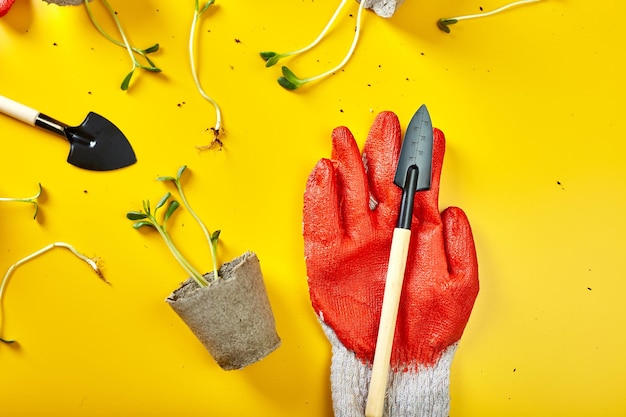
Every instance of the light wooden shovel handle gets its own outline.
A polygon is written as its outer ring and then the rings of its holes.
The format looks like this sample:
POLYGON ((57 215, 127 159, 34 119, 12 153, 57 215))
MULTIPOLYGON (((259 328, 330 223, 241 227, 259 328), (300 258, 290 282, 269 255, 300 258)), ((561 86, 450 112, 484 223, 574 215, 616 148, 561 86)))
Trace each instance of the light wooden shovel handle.
POLYGON ((6 97, 0 95, 0 113, 3 113, 14 118, 35 127, 35 123, 40 113, 36 110, 24 105, 14 101, 6 97))
POLYGON ((397 316, 404 277, 411 233, 410 229, 395 228, 393 235, 381 313, 381 316, 373 364, 371 380, 367 399, 365 417, 381 417, 383 412, 389 369, 397 316))

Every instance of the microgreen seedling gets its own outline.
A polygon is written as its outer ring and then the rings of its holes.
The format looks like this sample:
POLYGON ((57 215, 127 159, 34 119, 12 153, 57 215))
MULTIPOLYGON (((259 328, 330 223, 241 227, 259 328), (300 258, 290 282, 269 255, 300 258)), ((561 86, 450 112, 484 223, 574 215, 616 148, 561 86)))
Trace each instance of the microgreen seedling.
POLYGON ((10 277, 17 268, 27 262, 30 261, 54 248, 64 248, 68 250, 79 259, 88 264, 101 280, 110 285, 110 284, 104 277, 101 270, 98 265, 98 258, 91 258, 79 252, 70 244, 63 242, 54 242, 31 254, 19 260, 9 267, 0 284, 0 342, 9 343, 16 342, 12 339, 7 339, 1 336, 4 322, 3 319, 4 315, 2 312, 2 303, 5 289, 10 277))
POLYGON ((41 184, 38 184, 39 188, 38 192, 34 195, 30 197, 22 198, 14 198, 0 197, 0 202, 21 202, 33 204, 35 209, 33 218, 36 219, 38 212, 39 208, 38 199, 41 195, 43 190, 41 184))
POLYGON ((220 232, 219 229, 211 234, 200 218, 190 206, 182 188, 181 179, 182 175, 188 166, 185 165, 180 167, 175 177, 168 176, 158 177, 157 180, 162 182, 171 181, 175 186, 180 196, 182 202, 186 209, 190 213, 201 229, 209 245, 213 264, 214 277, 218 279, 217 245, 220 232))
MULTIPOLYGON (((201 287, 207 286, 209 283, 203 276, 182 254, 175 245, 170 236, 167 230, 166 225, 171 216, 180 206, 177 200, 172 199, 169 203, 160 223, 157 217, 157 211, 166 205, 171 196, 171 192, 167 192, 159 201, 153 211, 148 200, 143 200, 143 210, 137 211, 132 211, 127 213, 127 219, 134 221, 133 228, 138 229, 145 227, 149 227, 157 230, 170 251, 181 266, 194 280, 201 287)), ((216 231, 211 234, 197 215, 191 208, 182 189, 180 179, 187 166, 183 166, 178 171, 176 177, 166 176, 156 178, 160 181, 172 181, 175 185, 179 193, 185 207, 201 227, 208 241, 210 248, 213 262, 214 272, 214 281, 218 279, 218 267, 216 259, 216 253, 218 240, 220 231, 216 231)))
POLYGON ((449 25, 455 24, 462 20, 465 20, 490 16, 501 12, 512 7, 519 6, 524 4, 538 2, 542 0, 520 0, 505 5, 496 9, 490 11, 478 13, 476 14, 466 15, 448 18, 442 18, 438 20, 437 25, 439 29, 447 33, 450 33, 449 25))
POLYGON ((211 129, 213 133, 214 137, 210 145, 201 147, 199 149, 211 148, 222 143, 219 137, 222 132, 221 123, 221 112, 219 104, 210 96, 206 92, 202 86, 199 79, 197 66, 195 56, 196 56, 195 43, 197 28, 197 24, 202 15, 208 10, 210 6, 214 4, 215 0, 208 0, 200 9, 199 0, 195 0, 195 5, 194 12, 189 39, 189 56, 192 75, 197 89, 202 97, 206 100, 214 107, 216 115, 216 120, 215 124, 211 129))
MULTIPOLYGON (((362 0, 359 5, 355 33, 352 43, 348 52, 342 61, 335 67, 325 72, 318 75, 306 78, 301 78, 295 75, 294 72, 284 65, 282 68, 282 76, 278 80, 279 85, 288 90, 294 90, 306 84, 323 78, 334 73, 343 67, 348 61, 354 52, 359 38, 361 28, 362 14, 366 1, 362 0)), ((323 30, 312 43, 305 47, 291 52, 281 53, 266 51, 260 53, 261 58, 265 61, 265 66, 270 67, 278 63, 281 59, 308 51, 319 43, 326 34, 347 2, 347 0, 342 0, 340 4, 323 30)))
POLYGON ((148 55, 159 50, 159 44, 157 43, 145 49, 141 49, 131 46, 119 19, 118 20, 117 14, 110 5, 107 0, 100 0, 111 16, 117 28, 122 39, 121 42, 115 39, 107 33, 97 21, 89 4, 91 0, 84 0, 85 7, 92 23, 95 27, 106 39, 115 44, 126 49, 132 62, 132 70, 126 75, 121 84, 121 89, 125 91, 129 88, 131 79, 137 69, 143 69, 150 72, 161 72, 161 69, 155 65, 148 55), (135 55, 141 56, 147 63, 147 65, 141 64, 135 55))

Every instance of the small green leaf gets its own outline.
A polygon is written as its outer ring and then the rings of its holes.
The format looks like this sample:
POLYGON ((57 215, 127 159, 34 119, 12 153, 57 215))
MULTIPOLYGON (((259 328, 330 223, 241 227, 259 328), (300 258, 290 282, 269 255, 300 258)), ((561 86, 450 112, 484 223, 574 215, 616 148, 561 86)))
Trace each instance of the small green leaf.
POLYGON ((143 50, 143 52, 147 54, 155 52, 159 50, 160 45, 157 42, 156 44, 150 47, 143 50))
POLYGON ((164 205, 171 195, 170 191, 169 193, 168 191, 159 201, 155 209, 156 210, 160 208, 164 205))
POLYGON ((132 211, 134 212, 128 212, 126 215, 127 219, 134 221, 148 218, 148 215, 142 212, 132 211))
POLYGON ((0 338, 0 342, 7 343, 7 344, 11 344, 17 342, 14 340, 10 340, 2 338, 0 338))
POLYGON ((145 200, 142 202, 144 210, 145 213, 150 214, 150 204, 149 200, 145 200))
POLYGON ((457 19, 449 18, 442 18, 437 21, 437 25, 439 29, 443 31, 443 32, 450 33, 450 30, 449 25, 457 23, 458 21, 457 19))
POLYGON ((284 66, 281 68, 283 76, 284 77, 288 80, 294 84, 299 86, 302 84, 302 80, 293 73, 288 67, 284 66))
POLYGON ((145 226, 155 228, 155 225, 149 221, 138 221, 133 224, 133 228, 136 229, 138 229, 145 226))
POLYGON ((210 238, 212 242, 216 242, 218 239, 221 232, 221 230, 216 230, 211 234, 210 238))
POLYGON ((265 67, 270 67, 276 64, 282 57, 282 56, 274 52, 268 52, 261 52, 260 55, 264 61, 266 61, 265 67))
POLYGON ((185 171, 187 167, 186 165, 182 165, 177 172, 177 179, 180 180, 184 171, 185 171))
POLYGON ((264 52, 260 52, 260 55, 263 60, 266 61, 278 55, 274 52, 268 51, 262 51, 264 52))
POLYGON ((135 69, 133 68, 126 76, 123 81, 121 85, 121 89, 125 91, 128 90, 131 79, 133 75, 135 69))
POLYGON ((288 80, 284 77, 279 77, 277 81, 278 81, 279 85, 288 90, 294 90, 298 88, 299 87, 288 80))
POLYGON ((148 60, 152 66, 150 67, 144 67, 144 69, 146 69, 148 71, 157 73, 162 72, 162 70, 154 65, 153 63, 148 60))
POLYGON ((166 222, 171 216, 179 206, 179 205, 178 201, 174 200, 170 203, 170 204, 166 213, 164 217, 164 222, 166 222))
POLYGON ((199 12, 199 14, 203 14, 214 2, 216 0, 209 0, 203 7, 199 12))
POLYGON ((174 181, 175 179, 174 177, 170 176, 163 176, 161 177, 157 177, 156 180, 159 181, 165 182, 166 181, 174 181))
POLYGON ((271 58, 266 61, 265 67, 271 67, 278 63, 281 57, 278 55, 276 56, 271 58))

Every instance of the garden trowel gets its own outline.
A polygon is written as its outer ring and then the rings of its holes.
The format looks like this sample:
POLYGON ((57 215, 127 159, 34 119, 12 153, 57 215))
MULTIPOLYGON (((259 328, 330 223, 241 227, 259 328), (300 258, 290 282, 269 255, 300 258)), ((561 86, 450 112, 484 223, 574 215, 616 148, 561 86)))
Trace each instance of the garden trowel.
POLYGON ((67 161, 71 164, 84 169, 98 171, 105 171, 119 169, 133 164, 137 161, 135 154, 129 142, 122 132, 111 122, 97 113, 90 112, 79 126, 69 126, 33 109, 0 95, 0 112, 8 115, 32 126, 36 126, 52 132, 67 139, 71 145, 67 161))
POLYGON ((411 226, 413 214, 414 198, 417 191, 430 189, 431 180, 433 145, 434 137, 432 123, 427 108, 423 104, 411 119, 405 134, 394 179, 394 184, 402 188, 402 194, 397 223, 393 233, 379 328, 365 413, 366 417, 381 417, 383 413, 384 402, 397 316, 402 288, 411 233, 411 226))

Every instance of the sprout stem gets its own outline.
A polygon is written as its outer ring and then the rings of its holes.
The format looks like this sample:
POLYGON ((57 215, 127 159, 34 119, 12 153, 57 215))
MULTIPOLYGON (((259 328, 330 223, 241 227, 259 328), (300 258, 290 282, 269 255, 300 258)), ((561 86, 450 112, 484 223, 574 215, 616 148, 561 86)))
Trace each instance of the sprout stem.
POLYGON ((217 231, 215 237, 213 237, 197 213, 192 208, 187 199, 182 187, 181 178, 187 167, 185 164, 178 169, 176 177, 171 177, 169 176, 156 178, 160 181, 171 181, 174 183, 183 204, 192 216, 201 229, 209 245, 213 266, 214 276, 214 280, 219 279, 219 269, 217 259, 217 236, 219 236, 219 231, 217 231))
POLYGON ((479 13, 475 14, 465 15, 448 18, 443 18, 438 21, 438 27, 442 30, 446 32, 450 32, 448 25, 457 23, 458 21, 471 19, 485 17, 497 14, 510 8, 518 6, 525 4, 537 2, 542 0, 519 0, 505 5, 493 10, 479 13))
POLYGON ((161 237, 172 254, 181 266, 194 280, 201 287, 207 286, 208 282, 197 269, 193 267, 189 261, 185 258, 175 245, 166 229, 166 224, 172 214, 179 206, 178 202, 174 200, 170 202, 167 212, 163 217, 162 223, 159 223, 156 217, 157 210, 164 205, 172 193, 168 192, 159 202, 153 211, 151 211, 149 201, 143 200, 143 211, 135 211, 127 213, 127 218, 136 222, 132 225, 136 230, 144 226, 149 226, 157 230, 161 237))
POLYGON ((89 4, 91 0, 84 0, 86 10, 91 21, 94 26, 106 39, 115 44, 126 49, 130 57, 132 64, 132 68, 122 83, 121 90, 127 90, 129 86, 130 80, 135 70, 138 68, 144 69, 153 72, 161 72, 160 68, 156 67, 152 61, 148 58, 147 54, 158 50, 160 45, 156 44, 143 50, 133 47, 128 40, 120 21, 117 17, 116 13, 110 5, 107 0, 101 0, 104 6, 111 16, 123 41, 122 43, 110 36, 97 22, 89 4), (139 54, 147 61, 149 65, 143 65, 135 58, 135 53, 139 54))
POLYGON ((211 103, 215 110, 216 116, 216 121, 213 130, 216 139, 220 133, 221 125, 221 111, 217 101, 208 95, 201 85, 197 72, 198 72, 197 65, 195 59, 195 43, 197 28, 197 23, 201 16, 214 2, 214 0, 210 0, 206 2, 202 9, 200 9, 198 0, 195 0, 195 5, 194 14, 191 26, 189 41, 189 54, 192 76, 197 89, 202 97, 210 103, 211 103))
POLYGON ((166 245, 170 251, 177 260, 181 266, 196 282, 199 286, 203 287, 208 285, 207 281, 204 278, 200 272, 193 267, 176 247, 173 242, 166 230, 165 225, 159 225, 153 217, 148 217, 154 222, 154 226, 161 236, 166 244, 166 245))
MULTIPOLYGON (((126 35, 117 16, 115 12, 110 5, 107 0, 101 0, 106 9, 108 10, 112 17, 117 27, 121 37, 122 37, 123 43, 128 52, 130 57, 133 62, 135 67, 139 65, 134 56, 134 54, 126 35)), ((85 0, 85 4, 89 4, 89 0, 85 0)))
POLYGON ((278 59, 285 57, 302 53, 308 51, 319 43, 327 33, 334 23, 340 12, 343 8, 347 2, 347 0, 342 0, 332 16, 324 28, 315 40, 307 46, 300 49, 285 53, 280 54, 278 59))
MULTIPOLYGON (((97 263, 99 260, 88 257, 77 251, 72 245, 62 242, 54 242, 31 254, 19 260, 9 267, 0 284, 0 334, 2 333, 3 323, 3 316, 2 312, 3 302, 3 297, 5 289, 10 277, 16 268, 54 248, 58 247, 67 249, 74 255, 89 265, 92 269, 105 283, 110 284, 104 277, 97 263)), ((0 341, 8 343, 14 342, 14 340, 10 340, 0 337, 0 341)))
POLYGON ((1 197, 0 202, 21 202, 33 204, 35 208, 34 214, 33 218, 36 219, 38 212, 39 207, 37 199, 41 196, 42 192, 42 187, 40 183, 38 183, 39 188, 38 192, 34 195, 30 197, 22 198, 13 198, 1 197))
POLYGON ((318 80, 334 73, 343 67, 348 61, 354 52, 358 41, 362 24, 362 16, 366 1, 362 0, 359 5, 355 30, 355 34, 352 43, 348 52, 342 61, 335 67, 325 72, 315 76, 306 78, 299 78, 286 67, 282 67, 283 75, 278 81, 280 85, 287 89, 295 89, 307 83, 318 80))
POLYGON ((180 195, 183 204, 198 224, 206 238, 211 250, 211 254, 213 266, 214 274, 214 279, 216 280, 219 278, 218 269, 216 249, 210 234, 208 230, 200 218, 196 213, 191 207, 188 202, 180 184, 180 181, 176 181, 176 187, 180 195))

